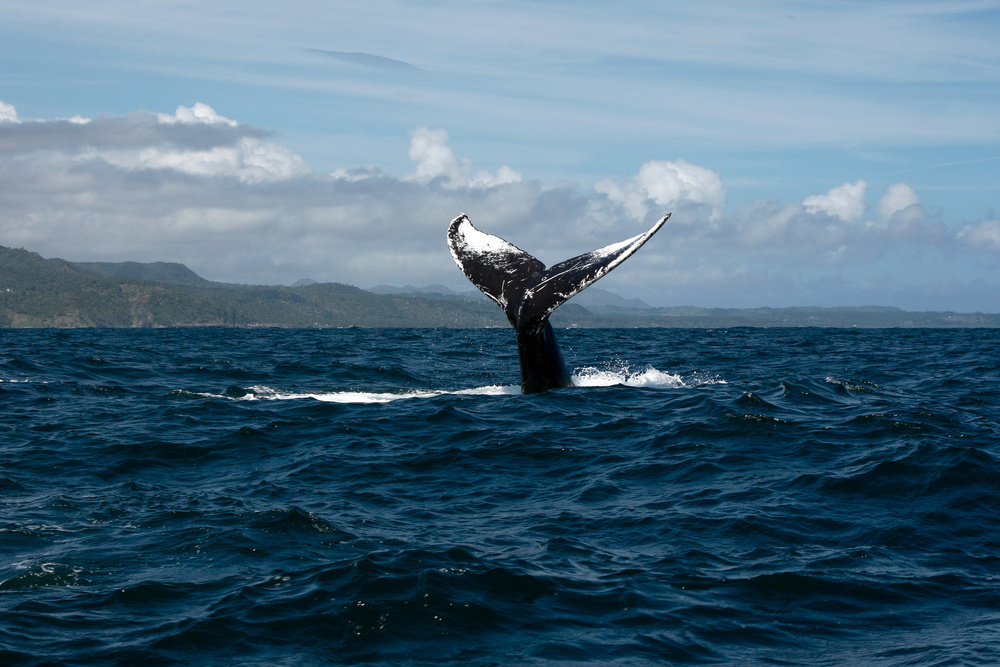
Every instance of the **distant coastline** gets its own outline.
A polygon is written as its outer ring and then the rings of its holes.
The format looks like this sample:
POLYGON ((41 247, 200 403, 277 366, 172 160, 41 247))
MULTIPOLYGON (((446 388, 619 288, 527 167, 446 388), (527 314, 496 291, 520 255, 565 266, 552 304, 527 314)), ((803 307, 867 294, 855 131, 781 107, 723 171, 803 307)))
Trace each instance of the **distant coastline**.
MULTIPOLYGON (((63 328, 99 327, 146 328, 205 326, 255 327, 426 327, 475 328, 508 326, 500 309, 476 293, 456 293, 440 286, 399 288, 379 286, 370 291, 338 283, 316 283, 306 278, 293 287, 241 285, 206 281, 182 264, 162 262, 76 263, 60 259, 46 259, 33 252, 0 246, 0 328, 48 327, 63 328)), ((891 307, 804 307, 739 309, 684 306, 652 308, 638 300, 627 300, 597 288, 588 300, 581 295, 557 310, 551 319, 555 327, 634 328, 830 327, 845 328, 1000 328, 1000 313, 910 312, 891 307)))

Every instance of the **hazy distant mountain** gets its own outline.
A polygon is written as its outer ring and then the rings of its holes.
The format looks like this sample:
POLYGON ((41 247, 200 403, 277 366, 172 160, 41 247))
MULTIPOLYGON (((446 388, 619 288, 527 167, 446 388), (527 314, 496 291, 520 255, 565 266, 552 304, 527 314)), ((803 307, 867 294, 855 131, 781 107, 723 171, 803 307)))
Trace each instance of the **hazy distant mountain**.
POLYGON ((460 292, 440 284, 433 284, 421 287, 416 287, 412 285, 407 285, 400 287, 380 284, 366 290, 375 294, 390 295, 418 295, 426 298, 439 299, 473 299, 478 300, 487 298, 482 293, 474 289, 460 292))
MULTIPOLYGON (((606 290, 594 287, 590 287, 574 297, 568 302, 585 308, 604 307, 632 309, 651 309, 649 305, 638 299, 626 299, 606 290)), ((421 287, 416 287, 412 285, 399 286, 378 285, 367 290, 377 294, 417 294, 433 298, 439 297, 462 298, 485 298, 482 293, 474 289, 460 292, 440 284, 433 284, 421 287)))
POLYGON ((408 284, 403 287, 380 284, 366 290, 378 294, 411 294, 426 293, 450 295, 456 295, 460 293, 444 285, 438 284, 434 284, 421 287, 417 287, 408 284))
POLYGON ((652 307, 639 299, 626 299, 609 291, 600 288, 590 287, 573 297, 569 302, 577 304, 587 308, 602 307, 607 307, 641 309, 650 309, 652 307))
POLYGON ((317 281, 310 278, 302 278, 291 284, 290 287, 296 288, 297 287, 302 287, 311 285, 318 284, 317 281))

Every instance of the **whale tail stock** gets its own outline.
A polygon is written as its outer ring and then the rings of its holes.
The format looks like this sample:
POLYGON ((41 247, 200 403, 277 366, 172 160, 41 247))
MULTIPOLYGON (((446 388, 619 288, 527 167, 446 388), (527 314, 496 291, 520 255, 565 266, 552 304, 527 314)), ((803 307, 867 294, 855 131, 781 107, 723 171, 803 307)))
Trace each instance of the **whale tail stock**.
POLYGON ((535 393, 558 387, 573 386, 564 364, 548 318, 557 307, 608 273, 640 248, 669 219, 670 213, 663 217, 648 231, 626 240, 578 256, 546 268, 542 262, 503 239, 476 229, 465 214, 461 214, 450 223, 447 235, 449 248, 456 262, 473 284, 501 307, 517 333, 523 393, 535 393))

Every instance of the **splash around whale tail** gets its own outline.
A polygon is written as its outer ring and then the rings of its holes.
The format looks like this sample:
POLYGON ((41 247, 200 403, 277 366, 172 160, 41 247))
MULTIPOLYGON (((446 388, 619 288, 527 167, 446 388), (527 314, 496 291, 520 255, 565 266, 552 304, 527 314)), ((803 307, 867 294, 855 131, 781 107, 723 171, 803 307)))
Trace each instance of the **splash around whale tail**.
POLYGON ((632 238, 574 257, 547 268, 539 260, 505 240, 476 229, 465 214, 461 214, 451 222, 447 235, 449 248, 456 262, 471 282, 502 308, 511 324, 519 332, 538 333, 544 328, 552 312, 560 305, 608 273, 640 248, 669 219, 670 214, 665 215, 649 230, 632 238))

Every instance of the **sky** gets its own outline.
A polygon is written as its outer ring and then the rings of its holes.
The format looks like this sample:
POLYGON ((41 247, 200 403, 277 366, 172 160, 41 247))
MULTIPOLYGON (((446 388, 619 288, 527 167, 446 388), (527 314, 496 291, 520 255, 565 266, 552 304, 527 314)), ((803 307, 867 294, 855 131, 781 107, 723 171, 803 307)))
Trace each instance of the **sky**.
POLYGON ((1000 1, 926 0, 703 2, 477 1, 259 2, 0 1, 0 244, 74 261, 180 261, 207 279, 251 284, 290 284, 303 278, 364 286, 441 284, 458 291, 472 289, 446 250, 445 230, 459 213, 550 264, 641 233, 668 211, 671 219, 639 252, 598 283, 603 289, 656 306, 754 307, 879 305, 915 310, 1000 311, 1000 1))

